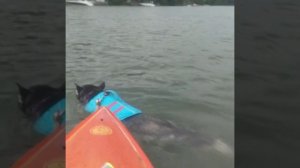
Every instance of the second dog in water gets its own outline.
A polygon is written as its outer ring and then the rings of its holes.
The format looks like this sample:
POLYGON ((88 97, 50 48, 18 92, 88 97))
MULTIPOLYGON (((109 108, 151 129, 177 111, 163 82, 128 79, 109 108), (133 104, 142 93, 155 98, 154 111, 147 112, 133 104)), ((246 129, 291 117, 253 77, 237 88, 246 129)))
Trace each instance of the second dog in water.
POLYGON ((54 88, 47 85, 37 85, 27 88, 17 83, 19 90, 19 105, 26 118, 32 122, 34 126, 35 131, 42 134, 47 135, 53 132, 58 125, 64 123, 65 115, 65 84, 58 88, 54 88))

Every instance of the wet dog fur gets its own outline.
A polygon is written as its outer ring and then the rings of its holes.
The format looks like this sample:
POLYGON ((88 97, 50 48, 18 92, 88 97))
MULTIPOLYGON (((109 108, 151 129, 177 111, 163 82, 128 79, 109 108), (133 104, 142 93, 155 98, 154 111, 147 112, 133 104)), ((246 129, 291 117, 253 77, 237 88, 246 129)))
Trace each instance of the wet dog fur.
POLYGON ((17 82, 18 91, 19 89, 18 102, 19 106, 25 117, 31 121, 35 121, 36 120, 48 109, 53 105, 62 99, 65 98, 65 84, 64 84, 57 88, 52 87, 48 85, 37 85, 27 88, 18 83, 17 82))

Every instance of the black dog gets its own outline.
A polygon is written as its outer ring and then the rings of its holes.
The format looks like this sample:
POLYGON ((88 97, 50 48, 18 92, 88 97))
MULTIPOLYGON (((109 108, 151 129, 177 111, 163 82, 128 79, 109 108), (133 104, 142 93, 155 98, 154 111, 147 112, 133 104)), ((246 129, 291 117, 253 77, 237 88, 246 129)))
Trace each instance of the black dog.
MULTIPOLYGON (((226 144, 219 139, 215 139, 204 135, 200 135, 198 132, 178 127, 173 123, 169 121, 166 121, 148 116, 143 113, 129 118, 122 121, 130 131, 140 143, 146 143, 156 144, 162 147, 168 145, 174 145, 178 146, 187 144, 192 145, 196 147, 201 147, 202 149, 206 147, 216 150, 224 154, 231 154, 232 152, 231 148, 226 144)), ((103 91, 105 87, 105 83, 103 82, 98 86, 90 85, 86 85, 80 86, 76 83, 76 96, 79 101, 83 106, 87 103, 96 95, 103 91)))
MULTIPOLYGON (((56 103, 64 98, 65 98, 65 84, 58 88, 54 88, 47 85, 38 85, 30 87, 28 89, 22 86, 18 83, 17 84, 19 91, 19 105, 26 118, 34 122, 35 121, 48 109, 56 103)), ((54 116, 53 115, 53 119, 60 123, 61 123, 61 116, 62 115, 58 114, 54 116)))
POLYGON ((84 105, 88 103, 88 101, 98 94, 99 93, 103 91, 105 87, 105 83, 104 82, 102 83, 98 86, 90 85, 86 85, 83 87, 78 86, 80 85, 75 84, 76 86, 76 93, 77 99, 78 99, 80 103, 84 105))

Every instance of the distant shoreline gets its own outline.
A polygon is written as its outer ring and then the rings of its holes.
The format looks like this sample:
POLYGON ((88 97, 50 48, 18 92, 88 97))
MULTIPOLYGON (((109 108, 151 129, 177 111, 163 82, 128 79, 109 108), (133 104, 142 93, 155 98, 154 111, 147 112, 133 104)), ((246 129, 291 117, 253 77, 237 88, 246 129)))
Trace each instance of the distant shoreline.
MULTIPOLYGON (((183 6, 190 7, 198 7, 213 6, 236 6, 233 4, 234 5, 229 4, 231 5, 199 5, 195 6, 189 5, 157 5, 154 7, 179 7, 183 6)), ((130 6, 135 7, 133 6, 142 7, 144 6, 138 5, 129 4, 117 5, 101 4, 94 4, 94 6, 130 6)), ((71 6, 73 4, 67 4, 67 6, 71 6)))
POLYGON ((144 3, 144 0, 85 0, 88 2, 93 3, 94 6, 148 6, 146 7, 152 6, 150 7, 157 6, 189 6, 193 7, 202 6, 234 6, 234 1, 232 0, 163 0, 145 1, 144 3), (148 4, 153 4, 151 5, 147 5, 148 4), (146 5, 142 5, 143 4, 144 4, 146 5))

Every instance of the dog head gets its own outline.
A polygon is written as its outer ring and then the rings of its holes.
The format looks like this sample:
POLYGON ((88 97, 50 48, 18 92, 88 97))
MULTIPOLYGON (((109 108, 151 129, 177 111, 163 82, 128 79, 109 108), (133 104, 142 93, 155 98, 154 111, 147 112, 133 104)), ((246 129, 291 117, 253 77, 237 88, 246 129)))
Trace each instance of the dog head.
POLYGON ((77 98, 81 104, 85 105, 87 103, 95 96, 104 90, 105 86, 105 82, 102 82, 99 86, 91 85, 87 85, 79 86, 78 84, 74 84, 76 85, 76 94, 77 98))
POLYGON ((65 84, 58 88, 54 88, 47 85, 38 85, 27 88, 24 87, 17 83, 17 84, 19 91, 19 105, 22 111, 25 115, 27 118, 35 120, 36 119, 40 116, 49 108, 54 104, 60 100, 65 97, 65 84))

